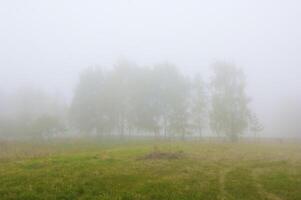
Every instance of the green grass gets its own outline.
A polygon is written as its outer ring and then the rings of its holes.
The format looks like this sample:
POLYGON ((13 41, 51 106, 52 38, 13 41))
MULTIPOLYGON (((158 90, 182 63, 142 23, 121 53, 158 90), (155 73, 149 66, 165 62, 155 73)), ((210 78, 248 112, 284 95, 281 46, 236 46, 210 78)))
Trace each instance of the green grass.
POLYGON ((273 199, 297 200, 301 199, 301 145, 297 144, 233 144, 186 142, 176 142, 128 141, 123 143, 115 141, 108 142, 90 141, 64 141, 30 144, 32 143, 0 143, 0 199, 102 199, 114 200, 129 199, 149 200, 170 199, 194 199, 199 200, 230 199, 248 200, 273 199), (182 152, 183 156, 178 159, 155 159, 145 160, 140 158, 154 151, 154 146, 162 152, 182 152))

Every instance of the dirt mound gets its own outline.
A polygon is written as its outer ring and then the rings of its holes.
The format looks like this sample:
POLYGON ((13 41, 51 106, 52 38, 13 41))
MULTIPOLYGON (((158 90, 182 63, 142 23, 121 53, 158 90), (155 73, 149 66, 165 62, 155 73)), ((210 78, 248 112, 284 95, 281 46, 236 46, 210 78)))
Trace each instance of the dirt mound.
POLYGON ((179 159, 183 157, 185 155, 181 152, 153 152, 151 153, 146 155, 139 158, 137 159, 140 160, 148 160, 165 159, 169 160, 172 159, 179 159))

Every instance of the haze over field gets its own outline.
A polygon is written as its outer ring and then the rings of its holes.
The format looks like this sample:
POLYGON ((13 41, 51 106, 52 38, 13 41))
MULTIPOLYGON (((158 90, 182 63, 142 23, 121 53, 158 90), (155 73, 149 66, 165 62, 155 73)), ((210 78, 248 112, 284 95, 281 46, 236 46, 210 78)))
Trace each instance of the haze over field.
POLYGON ((77 0, 0 0, 0 200, 53 200, 81 199, 122 200, 301 200, 301 1, 296 0, 77 0))
POLYGON ((117 0, 109 1, 17 1, 12 0, 0 2, 0 106, 4 104, 4 97, 12 95, 20 88, 40 88, 70 105, 81 71, 92 65, 98 65, 106 69, 111 69, 118 60, 127 59, 143 66, 147 66, 168 61, 174 64, 187 76, 192 76, 198 73, 207 81, 212 75, 211 65, 217 61, 222 61, 235 64, 245 70, 247 85, 247 94, 252 98, 251 107, 257 114, 265 129, 261 136, 271 136, 300 137, 301 89, 301 29, 299 24, 301 17, 301 4, 298 0, 279 1, 266 0, 242 1, 211 1, 203 2, 195 0, 182 1, 178 0, 168 1, 117 0))

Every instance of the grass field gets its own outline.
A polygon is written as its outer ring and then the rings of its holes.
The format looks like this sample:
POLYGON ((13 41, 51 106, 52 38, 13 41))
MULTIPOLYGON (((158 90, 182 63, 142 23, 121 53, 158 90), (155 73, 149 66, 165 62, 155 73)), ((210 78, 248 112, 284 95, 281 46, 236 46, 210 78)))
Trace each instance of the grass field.
POLYGON ((109 200, 133 199, 146 200, 185 199, 208 200, 212 199, 267 200, 301 200, 301 144, 242 144, 194 142, 171 142, 135 141, 120 142, 76 141, 68 142, 38 142, 34 144, 22 142, 0 142, 0 199, 103 199, 109 200))

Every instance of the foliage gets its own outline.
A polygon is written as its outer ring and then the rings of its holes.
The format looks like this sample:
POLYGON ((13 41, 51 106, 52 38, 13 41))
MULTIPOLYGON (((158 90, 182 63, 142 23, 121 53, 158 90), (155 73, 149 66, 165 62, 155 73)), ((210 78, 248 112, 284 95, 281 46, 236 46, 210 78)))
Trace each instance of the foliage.
POLYGON ((78 127, 83 132, 92 133, 95 129, 97 133, 106 134, 117 132, 122 135, 129 132, 134 129, 139 131, 152 133, 157 136, 163 131, 166 137, 169 133, 178 134, 185 134, 187 131, 187 111, 189 94, 188 81, 177 70, 172 64, 161 64, 152 68, 140 68, 134 64, 129 62, 124 61, 117 64, 113 70, 105 73, 98 69, 90 68, 82 73, 79 84, 75 92, 71 107, 71 117, 74 125, 78 127))
POLYGON ((260 126, 250 111, 248 104, 249 100, 245 93, 245 79, 242 69, 227 63, 216 63, 213 67, 213 76, 210 81, 210 86, 197 75, 193 79, 183 74, 172 63, 162 63, 147 67, 141 67, 131 62, 124 60, 119 62, 110 70, 104 70, 96 66, 85 69, 81 74, 72 99, 68 107, 57 99, 45 94, 39 90, 33 89, 25 89, 18 91, 10 105, 12 113, 0 116, 0 136, 38 136, 47 135, 52 137, 61 133, 61 127, 77 132, 84 136, 91 135, 103 136, 108 135, 118 135, 122 137, 128 135, 150 135, 167 138, 176 137, 184 138, 187 134, 202 136, 205 129, 209 123, 212 132, 229 138, 234 142, 248 127, 253 130, 260 131, 260 126))
POLYGON ((207 112, 206 114, 207 108, 207 96, 205 88, 205 82, 201 79, 200 75, 197 75, 193 81, 192 85, 191 98, 191 120, 192 128, 197 132, 201 138, 204 127, 205 129, 206 122, 207 112))
POLYGON ((40 137, 43 135, 52 136, 57 135, 61 132, 59 127, 65 126, 65 113, 68 107, 57 98, 46 94, 38 89, 32 88, 25 88, 17 91, 11 98, 6 104, 6 112, 1 113, 0 120, 0 136, 7 138, 17 138, 22 139, 36 137, 40 137), (51 128, 59 132, 51 134, 47 131, 51 128))
POLYGON ((225 63, 216 63, 213 67, 213 77, 211 81, 211 104, 212 104, 210 116, 210 123, 211 127, 214 132, 222 134, 234 141, 245 131, 248 126, 249 112, 248 104, 249 100, 245 93, 245 78, 242 70, 234 65, 229 64, 225 63))
POLYGON ((60 119, 57 117, 52 116, 48 115, 43 115, 36 119, 31 126, 31 128, 30 130, 34 136, 38 137, 47 138, 52 137, 56 135, 59 135, 65 128, 60 119))

